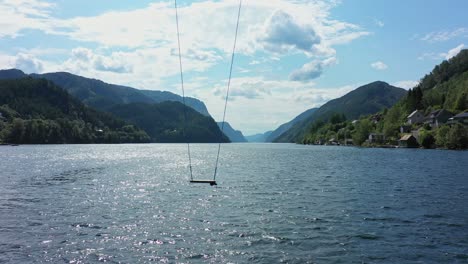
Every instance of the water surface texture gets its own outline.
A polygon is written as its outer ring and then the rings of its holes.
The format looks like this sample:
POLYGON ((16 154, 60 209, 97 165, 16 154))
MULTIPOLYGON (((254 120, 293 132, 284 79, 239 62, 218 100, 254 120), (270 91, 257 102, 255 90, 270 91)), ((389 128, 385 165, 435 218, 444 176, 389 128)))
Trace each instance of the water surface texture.
MULTIPOLYGON (((284 144, 231 144, 222 146, 217 187, 189 183, 186 146, 181 144, 149 144, 145 145, 76 145, 0 147, 0 263, 87 263, 100 262, 123 263, 167 262, 172 263, 455 263, 468 263, 468 152, 401 149, 366 149, 342 147, 325 147, 284 144)), ((214 170, 216 146, 208 144, 193 145, 193 167, 196 178, 211 178, 214 170)))

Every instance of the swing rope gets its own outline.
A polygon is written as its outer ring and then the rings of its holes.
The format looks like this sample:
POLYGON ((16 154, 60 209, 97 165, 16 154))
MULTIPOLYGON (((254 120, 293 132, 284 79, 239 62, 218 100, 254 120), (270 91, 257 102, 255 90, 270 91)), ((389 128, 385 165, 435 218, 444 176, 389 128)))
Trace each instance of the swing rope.
POLYGON ((182 65, 181 48, 180 39, 179 26, 178 11, 177 4, 177 0, 174 1, 175 7, 176 23, 177 31, 178 51, 179 61, 180 75, 182 94, 183 101, 184 107, 184 120, 183 131, 183 135, 186 141, 189 162, 190 176, 190 180, 193 180, 193 176, 192 167, 191 157, 190 144, 186 134, 187 115, 186 107, 187 109, 185 98, 185 91, 184 86, 183 69, 182 65))
POLYGON ((235 54, 237 40, 239 23, 241 11, 242 4, 242 0, 240 0, 239 3, 236 26, 234 42, 232 52, 230 67, 229 75, 226 94, 225 98, 225 102, 223 116, 221 127, 221 132, 218 143, 218 148, 216 160, 214 173, 213 180, 216 180, 217 171, 218 167, 220 153, 222 137, 224 132, 225 119, 228 100, 231 82, 232 72, 235 54))
MULTIPOLYGON (((216 178, 218 168, 221 145, 222 138, 224 134, 224 129, 226 113, 229 94, 231 83, 233 66, 235 54, 238 32, 241 11, 242 5, 242 0, 240 0, 238 9, 236 26, 235 35, 231 58, 229 74, 225 99, 224 111, 223 112, 223 117, 221 125, 221 131, 218 142, 218 146, 215 166, 213 180, 215 182, 216 178)), ((190 148, 190 144, 186 136, 186 125, 187 121, 185 96, 183 74, 180 37, 178 13, 177 0, 174 0, 176 19, 177 34, 179 58, 180 74, 182 92, 184 108, 184 126, 183 130, 184 136, 186 140, 189 160, 190 175, 190 179, 193 180, 193 176, 191 158, 190 148)))

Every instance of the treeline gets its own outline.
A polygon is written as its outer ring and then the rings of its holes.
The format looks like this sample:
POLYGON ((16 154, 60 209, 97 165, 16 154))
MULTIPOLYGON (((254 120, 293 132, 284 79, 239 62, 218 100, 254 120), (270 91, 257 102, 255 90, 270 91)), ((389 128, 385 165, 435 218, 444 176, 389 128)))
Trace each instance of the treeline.
POLYGON ((131 125, 125 126, 118 130, 111 130, 107 128, 104 130, 95 128, 91 123, 86 123, 82 120, 70 120, 61 118, 56 120, 42 119, 30 119, 24 120, 20 118, 15 118, 10 122, 0 122, 0 138, 2 142, 17 144, 74 144, 97 143, 138 143, 149 142, 149 136, 144 132, 131 125))
MULTIPOLYGON (((301 144, 332 144, 336 143, 341 144, 363 146, 391 146, 398 145, 399 131, 393 127, 401 127, 398 124, 392 125, 390 121, 383 120, 377 123, 372 120, 372 116, 359 119, 354 125, 351 121, 345 121, 336 123, 332 122, 317 121, 311 126, 310 131, 303 140, 301 144), (373 143, 368 141, 370 133, 381 135, 382 139, 373 143)), ((454 124, 450 125, 443 125, 437 128, 432 128, 426 125, 419 129, 419 144, 424 148, 467 149, 468 147, 468 128, 461 124, 454 124)), ((338 113, 336 116, 340 116, 338 113)))
POLYGON ((25 78, 21 79, 0 80, 0 142, 20 144, 49 144, 72 143, 130 143, 149 142, 150 138, 144 131, 136 127, 114 117, 110 114, 97 111, 86 106, 71 96, 64 90, 49 81, 42 79, 25 78))

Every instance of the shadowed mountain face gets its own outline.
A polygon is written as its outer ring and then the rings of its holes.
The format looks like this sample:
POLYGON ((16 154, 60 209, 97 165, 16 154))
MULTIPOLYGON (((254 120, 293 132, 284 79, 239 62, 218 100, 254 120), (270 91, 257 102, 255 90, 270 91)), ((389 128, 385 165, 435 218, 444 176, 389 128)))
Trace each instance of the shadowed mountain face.
POLYGON ((351 119, 357 119, 362 115, 371 114, 392 106, 402 98, 407 93, 404 89, 392 86, 385 82, 377 81, 360 87, 339 98, 330 101, 325 104, 314 112, 308 117, 301 121, 295 124, 288 130, 275 139, 273 140, 276 142, 298 142, 303 138, 308 128, 314 121, 321 120, 327 120, 334 114, 344 114, 348 120, 351 119))
MULTIPOLYGON (((71 95, 90 107, 109 112, 111 117, 116 116, 143 129, 150 137, 152 142, 202 142, 206 143, 225 142, 229 142, 228 138, 222 134, 216 123, 210 116, 203 102, 193 98, 186 98, 187 108, 182 105, 183 98, 170 92, 138 90, 130 87, 108 84, 98 80, 86 78, 68 73, 53 73, 28 75, 19 70, 0 70, 0 79, 8 79, 13 80, 26 77, 37 79, 46 79, 55 84, 61 86, 71 95), (184 123, 184 108, 187 114, 187 124, 184 123), (186 125, 186 135, 183 134, 183 129, 186 125)), ((147 141, 150 140, 147 135, 147 141)))
POLYGON ((42 144, 81 143, 128 143, 149 142, 150 138, 144 131, 108 113, 97 111, 85 105, 52 82, 42 79, 35 79, 27 77, 4 80, 0 80, 0 112, 2 117, 0 121, 0 141, 21 144, 42 144))
POLYGON ((190 108, 185 106, 181 103, 177 102, 166 101, 158 104, 134 103, 120 105, 116 105, 109 109, 111 113, 145 130, 154 142, 172 143, 181 142, 208 143, 217 143, 221 138, 221 142, 229 142, 228 138, 222 134, 216 123, 211 117, 205 116, 190 108), (186 108, 186 122, 185 124, 184 109, 186 108))
MULTIPOLYGON (((229 138, 231 142, 247 142, 241 131, 237 130, 234 129, 228 122, 224 122, 223 133, 229 138)), ((219 128, 221 129, 222 127, 222 122, 217 122, 219 128)))

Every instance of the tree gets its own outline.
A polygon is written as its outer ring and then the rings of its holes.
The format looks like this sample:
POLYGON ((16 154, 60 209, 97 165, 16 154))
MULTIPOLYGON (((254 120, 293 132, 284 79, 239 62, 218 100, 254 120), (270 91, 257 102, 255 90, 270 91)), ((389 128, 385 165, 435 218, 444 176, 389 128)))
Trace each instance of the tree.
POLYGON ((420 131, 419 140, 420 145, 424 146, 422 147, 427 149, 429 148, 433 148, 434 144, 435 146, 435 141, 436 141, 431 131, 429 131, 424 129, 420 131))
POLYGON ((19 118, 15 118, 12 123, 11 126, 10 133, 7 137, 8 142, 15 143, 21 143, 23 139, 25 131, 25 127, 24 122, 23 120, 19 118))
POLYGON ((446 139, 446 147, 450 149, 466 149, 468 146, 468 130, 464 126, 459 124, 454 124, 450 129, 447 134, 446 139))
POLYGON ((386 115, 384 120, 383 131, 384 135, 388 138, 394 137, 394 138, 398 136, 401 123, 401 117, 403 112, 400 106, 396 105, 395 106, 388 110, 387 115, 386 115))
POLYGON ((362 145, 367 138, 368 138, 369 134, 372 130, 372 123, 370 120, 366 119, 363 119, 359 121, 360 122, 356 125, 356 129, 355 132, 352 136, 353 142, 355 145, 362 145))
POLYGON ((464 92, 459 95, 455 104, 455 106, 456 110, 460 111, 464 111, 464 110, 468 109, 467 94, 464 92))
POLYGON ((436 138, 436 145, 442 147, 446 147, 447 143, 447 136, 449 132, 450 128, 448 126, 444 125, 445 126, 441 126, 437 131, 436 138))

